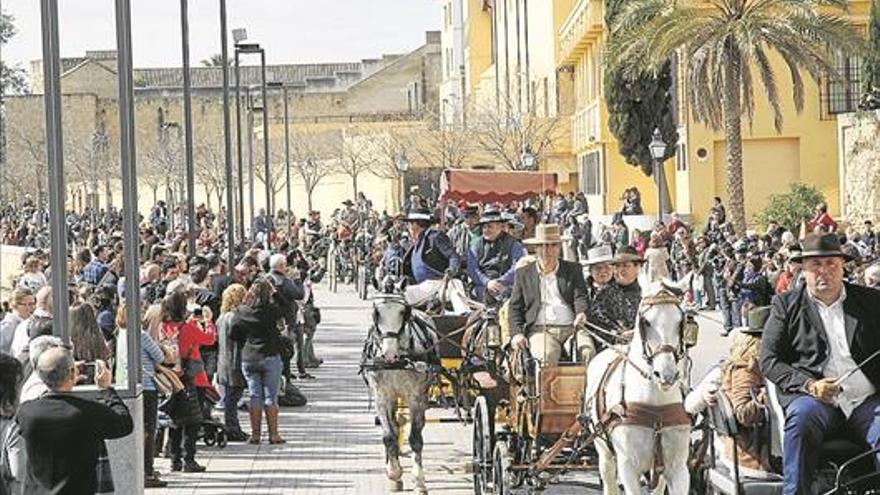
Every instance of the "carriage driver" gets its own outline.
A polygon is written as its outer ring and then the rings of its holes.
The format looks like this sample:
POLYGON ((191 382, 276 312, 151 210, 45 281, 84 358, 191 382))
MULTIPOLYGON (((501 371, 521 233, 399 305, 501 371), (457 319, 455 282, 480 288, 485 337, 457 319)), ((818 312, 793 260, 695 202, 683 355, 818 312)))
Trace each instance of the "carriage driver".
MULTIPOLYGON (((512 348, 530 348, 532 355, 548 365, 557 364, 567 340, 574 335, 577 328, 586 322, 587 298, 585 282, 580 264, 559 259, 563 239, 557 224, 538 224, 535 237, 524 241, 526 245, 535 246, 535 257, 526 257, 516 268, 512 294, 509 304, 509 318, 512 348)), ((578 329, 576 338, 578 358, 586 364, 596 352, 592 340, 585 330, 578 329)))
MULTIPOLYGON (((783 466, 785 495, 810 494, 818 459, 817 453, 824 441, 846 433, 865 442, 872 450, 880 447, 880 361, 875 354, 880 348, 880 291, 844 283, 844 265, 847 255, 842 251, 837 234, 808 234, 802 244, 802 252, 791 259, 801 261, 805 284, 773 299, 770 317, 765 325, 760 355, 760 367, 763 374, 779 388, 779 402, 785 409, 783 466)), ((880 455, 874 455, 875 463, 880 470, 880 455)))
POLYGON ((446 300, 450 301, 456 314, 466 314, 469 310, 462 282, 454 278, 460 267, 460 258, 451 241, 445 233, 432 227, 434 216, 428 208, 415 208, 405 217, 413 243, 404 256, 403 269, 409 283, 405 291, 406 302, 411 305, 420 306, 431 301, 446 286, 446 300))

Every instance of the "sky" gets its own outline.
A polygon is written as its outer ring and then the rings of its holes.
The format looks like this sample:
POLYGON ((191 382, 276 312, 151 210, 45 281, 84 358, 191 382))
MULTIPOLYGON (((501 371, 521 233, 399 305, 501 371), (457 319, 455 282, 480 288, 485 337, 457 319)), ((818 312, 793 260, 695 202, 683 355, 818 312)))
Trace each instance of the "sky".
MULTIPOLYGON (((246 27, 249 41, 260 43, 266 49, 267 63, 351 62, 393 53, 403 53, 417 48, 424 43, 425 31, 439 30, 441 17, 438 0, 228 0, 228 28, 246 27)), ((181 65, 180 0, 132 0, 133 63, 135 67, 172 67, 181 65)), ((59 0, 61 54, 65 57, 82 56, 86 50, 115 49, 114 0, 59 0)), ((42 58, 39 0, 0 0, 3 11, 14 16, 18 33, 0 53, 4 61, 29 69, 30 61, 42 58)), ((192 65, 220 51, 219 0, 189 0, 190 57, 192 65)))

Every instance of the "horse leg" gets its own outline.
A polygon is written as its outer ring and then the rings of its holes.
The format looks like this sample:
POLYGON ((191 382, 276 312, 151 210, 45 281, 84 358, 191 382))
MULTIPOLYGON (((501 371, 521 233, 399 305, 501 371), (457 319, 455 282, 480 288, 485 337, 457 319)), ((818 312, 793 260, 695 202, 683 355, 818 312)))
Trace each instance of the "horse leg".
POLYGON ((687 466, 690 447, 689 443, 690 439, 688 432, 676 431, 668 431, 663 434, 664 455, 666 459, 666 465, 663 478, 665 478, 668 489, 668 493, 688 493, 690 486, 690 474, 687 466))
POLYGON ((415 486, 414 493, 420 495, 427 495, 427 487, 426 487, 422 461, 423 440, 422 431, 425 425, 425 415, 426 405, 424 400, 416 399, 409 401, 408 405, 411 415, 411 424, 409 438, 409 444, 413 454, 413 476, 415 480, 415 486))
POLYGON ((383 442, 385 447, 386 459, 386 476, 391 482, 391 491, 398 491, 402 490, 402 470, 399 462, 398 429, 396 418, 396 398, 387 399, 380 405, 377 401, 379 419, 383 433, 383 442))
POLYGON ((601 478, 604 495, 619 495, 619 489, 617 475, 617 470, 616 461, 612 452, 605 441, 598 439, 594 442, 599 456, 599 473, 601 478))
POLYGON ((638 468, 635 461, 628 459, 624 456, 618 456, 617 461, 618 475, 623 486, 625 495, 639 495, 642 493, 641 482, 641 472, 638 468))

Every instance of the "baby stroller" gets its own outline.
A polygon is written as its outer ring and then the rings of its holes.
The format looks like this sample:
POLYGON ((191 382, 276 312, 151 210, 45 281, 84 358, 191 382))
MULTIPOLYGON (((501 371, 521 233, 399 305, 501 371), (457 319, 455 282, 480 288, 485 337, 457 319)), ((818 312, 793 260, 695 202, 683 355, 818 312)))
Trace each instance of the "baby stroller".
POLYGON ((200 425, 199 438, 208 446, 216 446, 222 449, 226 447, 227 443, 227 431, 224 423, 212 417, 210 412, 213 408, 220 400, 219 393, 212 387, 203 390, 205 399, 202 404, 203 419, 200 425))

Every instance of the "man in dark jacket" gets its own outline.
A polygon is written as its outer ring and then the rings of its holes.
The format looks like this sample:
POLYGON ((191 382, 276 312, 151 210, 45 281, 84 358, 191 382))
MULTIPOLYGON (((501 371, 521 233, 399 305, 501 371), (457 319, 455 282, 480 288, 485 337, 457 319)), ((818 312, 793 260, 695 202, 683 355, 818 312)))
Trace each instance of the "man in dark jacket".
MULTIPOLYGON (((810 494, 820 447, 824 440, 846 433, 863 440, 872 448, 880 447, 880 360, 873 356, 880 348, 877 331, 880 326, 880 291, 843 283, 845 255, 835 234, 809 234, 803 243, 803 250, 795 259, 802 262, 805 285, 774 298, 770 317, 765 326, 760 357, 761 372, 777 386, 786 417, 783 460, 784 470, 784 495, 810 494)), ((875 462, 880 470, 880 457, 875 457, 875 462)))
POLYGON ((541 224, 536 227, 536 236, 524 243, 536 247, 536 258, 526 257, 516 266, 512 293, 509 303, 509 320, 511 335, 511 347, 516 348, 531 348, 532 355, 551 365, 558 362, 567 341, 575 334, 579 359, 587 363, 595 352, 592 340, 585 330, 575 330, 586 321, 587 299, 585 280, 579 264, 560 260, 562 238, 558 224, 541 224))
POLYGON ((67 495, 94 494, 97 490, 97 467, 99 454, 103 449, 103 440, 123 437, 133 432, 133 421, 126 406, 111 387, 112 375, 108 367, 100 360, 97 364, 95 382, 101 390, 99 402, 70 394, 78 377, 72 351, 62 347, 56 347, 41 353, 35 370, 51 391, 42 398, 24 403, 18 411, 17 418, 28 454, 28 469, 24 492, 30 495, 67 495))
POLYGON ((431 211, 425 208, 418 208, 411 211, 405 219, 408 224, 413 244, 404 255, 403 270, 410 284, 406 289, 405 297, 409 304, 421 305, 440 295, 445 286, 445 297, 452 304, 454 313, 462 314, 469 311, 465 296, 463 284, 454 278, 458 274, 460 267, 460 258, 448 236, 444 232, 432 228, 434 217, 431 211))
MULTIPOLYGON (((294 340, 297 370, 301 379, 313 379, 314 377, 306 371, 304 360, 303 345, 303 337, 297 324, 297 314, 298 308, 297 301, 301 301, 305 296, 303 284, 299 279, 299 270, 294 270, 298 280, 292 279, 289 275, 289 271, 286 255, 278 253, 270 257, 269 265, 271 270, 269 275, 276 290, 275 297, 281 312, 289 338, 294 340)), ((284 376, 289 379, 289 360, 285 360, 283 371, 284 376)))
POLYGON ((525 254, 521 243, 515 238, 503 230, 507 222, 503 216, 501 210, 494 207, 487 207, 484 211, 479 223, 483 234, 473 241, 469 251, 467 265, 469 275, 474 286, 474 292, 478 300, 485 301, 488 294, 496 300, 503 300, 510 291, 514 279, 515 263, 525 254))

